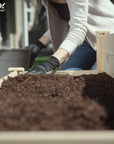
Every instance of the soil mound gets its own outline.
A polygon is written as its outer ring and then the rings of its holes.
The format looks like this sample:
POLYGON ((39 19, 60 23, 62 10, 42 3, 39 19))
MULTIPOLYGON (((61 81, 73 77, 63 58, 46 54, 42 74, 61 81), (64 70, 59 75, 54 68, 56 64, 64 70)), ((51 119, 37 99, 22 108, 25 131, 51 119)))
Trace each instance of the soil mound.
POLYGON ((17 130, 15 131, 30 130, 95 130, 114 129, 114 79, 104 73, 96 75, 85 75, 77 77, 72 77, 68 75, 21 75, 14 78, 10 78, 6 81, 5 81, 0 89, 0 131, 6 131, 10 130, 12 131, 17 130))

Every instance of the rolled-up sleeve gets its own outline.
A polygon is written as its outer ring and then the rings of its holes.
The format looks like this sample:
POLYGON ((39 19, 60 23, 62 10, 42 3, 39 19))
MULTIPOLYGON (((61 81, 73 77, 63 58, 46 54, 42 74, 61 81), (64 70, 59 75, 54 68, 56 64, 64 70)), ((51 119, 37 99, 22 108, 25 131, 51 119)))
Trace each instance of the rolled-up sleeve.
POLYGON ((88 9, 88 0, 67 0, 69 8, 70 13, 70 17, 69 26, 70 26, 69 31, 65 39, 60 46, 60 48, 62 48, 69 52, 69 55, 71 55, 78 46, 82 44, 85 39, 85 38, 87 31, 87 25, 88 9))

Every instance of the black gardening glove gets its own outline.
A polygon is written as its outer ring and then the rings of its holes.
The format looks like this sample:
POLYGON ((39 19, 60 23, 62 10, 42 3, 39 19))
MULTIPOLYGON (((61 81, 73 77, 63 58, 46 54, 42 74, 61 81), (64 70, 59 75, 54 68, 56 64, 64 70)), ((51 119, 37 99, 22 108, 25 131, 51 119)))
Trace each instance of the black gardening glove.
POLYGON ((46 62, 40 65, 35 66, 34 68, 27 72, 27 74, 34 74, 32 75, 39 74, 49 74, 53 73, 56 68, 59 67, 60 64, 58 59, 56 57, 52 56, 46 61, 46 62))
POLYGON ((30 66, 31 67, 35 59, 38 55, 41 49, 46 48, 46 46, 38 40, 38 41, 33 44, 31 44, 25 47, 24 49, 29 50, 31 51, 31 55, 30 66))

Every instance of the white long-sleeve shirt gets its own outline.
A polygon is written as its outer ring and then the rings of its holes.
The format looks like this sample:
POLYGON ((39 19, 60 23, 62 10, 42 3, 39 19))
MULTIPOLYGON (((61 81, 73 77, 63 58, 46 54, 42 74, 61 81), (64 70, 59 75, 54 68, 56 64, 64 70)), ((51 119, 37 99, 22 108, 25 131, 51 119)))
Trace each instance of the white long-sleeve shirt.
POLYGON ((69 31, 65 39, 60 46, 60 48, 62 48, 69 52, 69 55, 73 53, 76 48, 83 43, 84 40, 88 40, 91 45, 95 50, 96 48, 96 30, 101 30, 106 29, 111 31, 111 33, 114 33, 114 5, 109 1, 111 0, 67 0, 68 5, 70 13, 70 19, 69 24, 70 26, 69 31))

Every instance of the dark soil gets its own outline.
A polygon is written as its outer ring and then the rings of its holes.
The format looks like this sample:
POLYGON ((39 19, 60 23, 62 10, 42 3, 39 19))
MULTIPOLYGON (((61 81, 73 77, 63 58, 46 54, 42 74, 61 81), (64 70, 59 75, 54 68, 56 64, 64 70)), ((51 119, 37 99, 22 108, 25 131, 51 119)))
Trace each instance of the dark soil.
POLYGON ((5 131, 12 130, 10 131, 19 130, 17 131, 26 130, 105 130, 109 130, 114 129, 114 79, 103 73, 104 74, 92 75, 85 75, 77 77, 72 77, 68 75, 26 75, 22 75, 18 77, 13 78, 9 78, 8 80, 4 82, 0 91, 0 131, 5 131))

